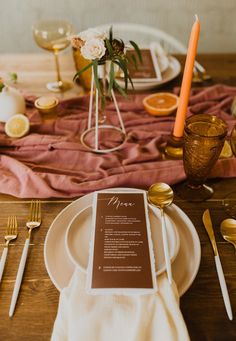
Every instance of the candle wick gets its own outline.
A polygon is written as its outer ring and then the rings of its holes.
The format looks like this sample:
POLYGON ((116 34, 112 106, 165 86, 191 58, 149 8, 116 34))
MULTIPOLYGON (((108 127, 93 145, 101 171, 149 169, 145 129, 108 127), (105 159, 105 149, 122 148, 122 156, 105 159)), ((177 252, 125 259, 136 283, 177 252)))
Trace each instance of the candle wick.
POLYGON ((199 21, 198 15, 196 13, 195 15, 195 20, 198 21, 199 21))

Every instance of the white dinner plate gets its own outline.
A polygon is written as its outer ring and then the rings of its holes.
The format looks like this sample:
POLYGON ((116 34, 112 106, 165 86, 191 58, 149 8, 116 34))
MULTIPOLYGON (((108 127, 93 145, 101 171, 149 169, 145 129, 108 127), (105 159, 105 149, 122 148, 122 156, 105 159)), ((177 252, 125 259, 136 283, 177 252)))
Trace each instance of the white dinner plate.
POLYGON ((168 69, 169 65, 169 57, 168 57, 165 55, 157 55, 157 59, 160 70, 160 71, 162 74, 168 69))
MULTIPOLYGON (((46 268, 50 278, 57 289, 60 291, 68 285, 74 271, 75 266, 67 254, 65 246, 65 236, 68 226, 75 215, 82 210, 91 204, 93 194, 90 193, 73 202, 61 211, 52 223, 49 229, 45 240, 44 251, 44 257, 46 268)), ((201 251, 199 237, 191 221, 187 216, 180 208, 173 204, 165 209, 166 213, 175 224, 180 238, 180 246, 179 251, 172 265, 173 277, 176 283, 180 296, 184 294, 191 285, 195 278, 199 268, 201 256, 201 251)), ((135 189, 115 188, 111 189, 112 190, 135 191, 135 189)))
MULTIPOLYGON (((162 80, 158 81, 140 82, 133 82, 134 86, 134 90, 148 90, 153 89, 165 84, 178 76, 181 70, 181 66, 179 61, 174 57, 169 55, 168 60, 169 58, 169 63, 168 67, 165 72, 162 73, 162 80)), ((124 81, 120 79, 116 79, 117 83, 121 86, 124 86, 124 81)), ((131 84, 129 82, 128 84, 128 89, 132 90, 133 89, 131 84)))
MULTIPOLYGON (((67 229, 65 237, 65 245, 67 253, 73 264, 79 267, 81 271, 86 272, 89 258, 89 250, 92 227, 92 201, 91 205, 79 212, 72 220, 67 229)), ((152 239, 155 261, 156 275, 161 274, 166 269, 163 245, 161 223, 161 219, 160 210, 154 208, 150 205, 148 205, 148 209, 152 239)), ((172 262, 173 262, 179 250, 180 243, 177 231, 173 221, 166 215, 166 224, 170 258, 172 262)))

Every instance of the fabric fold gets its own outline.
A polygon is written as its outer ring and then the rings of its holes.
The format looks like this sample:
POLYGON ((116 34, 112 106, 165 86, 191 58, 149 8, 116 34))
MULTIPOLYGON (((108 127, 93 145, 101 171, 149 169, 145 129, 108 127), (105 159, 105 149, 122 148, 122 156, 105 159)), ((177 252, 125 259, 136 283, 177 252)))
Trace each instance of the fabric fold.
POLYGON ((122 340, 126 341, 152 341, 156 340, 175 341, 188 341, 189 337, 187 329, 179 307, 179 298, 175 282, 171 287, 165 274, 158 276, 158 293, 149 295, 120 296, 112 295, 88 295, 85 291, 85 281, 86 275, 78 269, 76 269, 68 286, 62 290, 60 295, 58 313, 55 321, 51 339, 53 341, 111 341, 109 340, 118 341, 122 340))
MULTIPOLYGON (((1 171, 0 184, 1 192, 23 198, 46 198, 51 197, 74 198, 96 190, 121 186, 126 187, 147 188, 156 181, 166 182, 171 185, 185 179, 183 164, 181 160, 163 160, 162 151, 173 128, 175 116, 155 117, 145 112, 142 102, 144 95, 131 95, 126 99, 118 96, 119 105, 127 133, 126 139, 120 149, 114 152, 105 154, 95 154, 86 149, 80 142, 80 135, 87 129, 88 107, 89 96, 67 100, 60 103, 56 121, 43 121, 37 110, 33 106, 33 97, 27 97, 27 114, 31 123, 30 134, 20 139, 11 139, 4 134, 4 125, 0 122, 0 167, 1 171)), ((208 88, 192 89, 187 115, 205 112, 216 115, 224 119, 228 125, 228 132, 230 133, 236 121, 230 114, 230 107, 236 94, 236 88, 223 85, 216 85, 208 88)), ((220 159, 208 177, 236 177, 235 157, 224 160, 220 159)), ((107 108, 107 122, 118 123, 114 105, 110 103, 107 108)), ((118 137, 109 133, 104 135, 104 145, 112 147, 118 137)), ((176 94, 179 89, 175 89, 176 94)))

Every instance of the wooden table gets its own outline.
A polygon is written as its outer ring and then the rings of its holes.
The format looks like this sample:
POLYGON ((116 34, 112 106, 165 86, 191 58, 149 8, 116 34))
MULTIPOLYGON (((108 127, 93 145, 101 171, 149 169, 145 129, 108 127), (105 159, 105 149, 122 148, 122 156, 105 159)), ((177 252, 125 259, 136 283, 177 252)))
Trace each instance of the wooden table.
MULTIPOLYGON (((59 212, 72 201, 49 200, 42 202, 43 222, 40 228, 34 231, 21 290, 14 317, 9 320, 8 315, 10 301, 20 257, 27 232, 24 226, 27 218, 30 200, 22 200, 1 194, 0 199, 0 210, 1 214, 0 227, 1 242, 0 253, 3 247, 3 239, 8 215, 17 214, 20 232, 17 241, 9 247, 9 253, 4 275, 0 288, 0 340, 41 340, 49 340, 56 315, 59 295, 47 274, 44 263, 43 256, 44 240, 50 224, 59 212)), ((175 203, 185 211, 195 226, 201 240, 202 258, 199 272, 192 286, 181 299, 181 308, 192 340, 236 340, 236 320, 230 322, 227 317, 224 306, 216 273, 212 250, 202 223, 202 213, 206 208, 210 208, 220 254, 234 314, 236 315, 236 258, 234 248, 221 238, 219 230, 220 223, 226 216, 222 206, 222 198, 228 193, 236 189, 236 179, 216 179, 211 182, 215 191, 214 196, 207 202, 196 204, 185 202, 176 196, 175 203)), ((41 55, 0 55, 0 76, 5 77, 8 72, 17 72, 19 77, 18 87, 29 93, 39 95, 47 92, 44 86, 47 81, 52 80, 54 74, 53 61, 48 53, 41 55)), ((198 59, 212 76, 214 82, 220 82, 236 86, 236 54, 230 55, 201 55, 198 59)), ((61 59, 62 75, 71 80, 74 73, 73 61, 70 55, 63 55, 61 59)), ((164 87, 168 90, 181 82, 181 76, 164 87)), ((68 97, 81 94, 81 89, 76 88, 64 95, 68 97)), ((185 60, 180 57, 182 62, 185 60)))

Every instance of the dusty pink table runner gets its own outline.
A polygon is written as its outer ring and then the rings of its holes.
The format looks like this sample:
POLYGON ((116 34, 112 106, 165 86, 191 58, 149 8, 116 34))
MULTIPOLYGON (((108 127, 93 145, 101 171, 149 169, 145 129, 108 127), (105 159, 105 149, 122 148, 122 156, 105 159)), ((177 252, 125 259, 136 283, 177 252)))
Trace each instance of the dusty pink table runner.
MULTIPOLYGON (((134 187, 146 189, 155 182, 162 181, 171 184, 177 183, 185 178, 182 160, 161 160, 160 147, 165 145, 167 137, 173 128, 175 117, 154 117, 147 114, 143 108, 142 101, 143 95, 131 95, 127 100, 119 97, 119 105, 127 132, 127 137, 126 141, 120 150, 106 154, 96 154, 89 151, 80 144, 80 135, 87 127, 88 97, 78 98, 63 102, 60 105, 57 121, 49 123, 43 123, 39 114, 33 106, 30 98, 27 99, 28 106, 27 114, 31 122, 30 134, 20 139, 11 139, 4 134, 4 125, 0 123, 0 192, 23 198, 33 197, 37 198, 60 197, 68 198, 77 197, 96 190, 112 187, 134 187)), ((230 114, 231 103, 236 95, 236 88, 222 85, 216 85, 207 89, 193 90, 191 95, 188 115, 202 112, 215 114, 228 122, 229 133, 236 121, 230 114)), ((219 160, 211 173, 211 177, 236 177, 236 158, 219 160)), ((115 110, 112 104, 107 109, 107 118, 112 122, 116 122, 115 110)))

